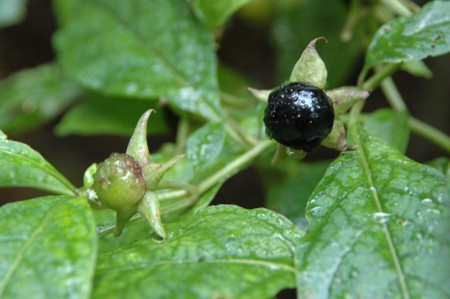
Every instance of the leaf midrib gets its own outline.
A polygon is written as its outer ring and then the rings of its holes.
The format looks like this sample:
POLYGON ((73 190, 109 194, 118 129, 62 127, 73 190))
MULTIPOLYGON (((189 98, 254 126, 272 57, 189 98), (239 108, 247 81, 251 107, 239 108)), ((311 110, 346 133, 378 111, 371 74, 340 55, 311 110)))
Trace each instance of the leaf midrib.
MULTIPOLYGON (((357 125, 353 123, 353 125, 349 127, 352 131, 352 137, 353 137, 357 147, 356 151, 364 171, 365 177, 374 202, 379 213, 386 213, 383 209, 381 202, 378 196, 377 188, 375 186, 367 155, 358 130, 357 125)), ((390 254, 392 258, 398 278, 402 292, 403 298, 408 299, 410 298, 410 293, 406 282, 405 275, 400 262, 392 237, 391 233, 386 223, 382 223, 383 230, 389 249, 390 254)))
MULTIPOLYGON (((106 12, 113 20, 117 20, 117 24, 119 24, 124 28, 126 32, 131 32, 137 43, 142 45, 146 49, 153 53, 153 56, 158 58, 166 67, 172 74, 174 79, 176 79, 181 86, 191 87, 197 90, 197 88, 183 77, 174 67, 171 63, 170 63, 153 47, 145 43, 145 39, 136 31, 126 26, 126 22, 120 18, 117 14, 106 6, 101 3, 97 1, 92 3, 100 9, 100 10, 106 12)), ((214 115, 217 119, 215 120, 220 120, 221 116, 215 110, 203 97, 198 98, 209 108, 211 115, 214 115)))

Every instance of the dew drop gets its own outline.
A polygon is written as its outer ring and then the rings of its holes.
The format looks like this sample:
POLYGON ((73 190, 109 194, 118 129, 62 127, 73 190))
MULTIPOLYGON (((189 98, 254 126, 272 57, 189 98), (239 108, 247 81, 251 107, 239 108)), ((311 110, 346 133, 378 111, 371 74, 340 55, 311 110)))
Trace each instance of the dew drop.
POLYGON ((132 95, 136 93, 138 89, 138 85, 135 83, 131 83, 127 85, 126 89, 126 93, 130 95, 132 95))
POLYGON ((428 198, 425 198, 421 200, 422 205, 423 204, 432 203, 433 202, 432 199, 428 198))
POLYGON ((389 213, 381 212, 377 212, 373 214, 374 219, 378 221, 381 224, 385 224, 389 219, 391 215, 389 213))

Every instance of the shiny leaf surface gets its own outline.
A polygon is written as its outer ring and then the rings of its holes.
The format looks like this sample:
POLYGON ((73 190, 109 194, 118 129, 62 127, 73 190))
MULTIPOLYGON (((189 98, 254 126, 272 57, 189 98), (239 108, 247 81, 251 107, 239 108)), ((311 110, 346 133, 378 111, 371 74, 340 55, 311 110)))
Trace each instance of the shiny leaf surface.
POLYGON ((218 157, 224 145, 226 134, 224 127, 222 123, 208 123, 198 130, 191 135, 187 142, 186 158, 191 161, 194 168, 202 167, 201 165, 211 161, 218 157))
POLYGON ((0 298, 89 298, 95 266, 97 241, 93 217, 86 199, 69 196, 49 196, 5 205, 0 208, 0 238, 1 242, 0 251, 0 298))
POLYGON ((101 254, 98 261, 93 298, 128 298, 146 296, 157 298, 233 298, 272 298, 280 289, 294 286, 293 247, 303 233, 284 217, 265 209, 246 210, 235 206, 213 206, 201 210, 182 225, 167 225, 168 237, 162 244, 150 239, 141 240, 124 247, 101 254))
POLYGON ((425 5, 421 11, 409 17, 404 17, 395 19, 381 27, 377 32, 372 41, 369 47, 365 63, 367 68, 377 64, 389 62, 394 63, 404 62, 412 60, 420 60, 430 56, 435 56, 444 54, 450 52, 450 1, 431 1, 425 5))
POLYGON ((308 232, 298 250, 298 283, 299 297, 320 298, 339 298, 344 297, 367 298, 447 298, 450 294, 450 287, 447 281, 450 274, 450 264, 442 261, 450 261, 450 239, 447 231, 450 226, 450 197, 449 186, 444 176, 438 170, 414 162, 381 140, 371 136, 366 131, 352 127, 350 131, 353 143, 357 146, 356 150, 342 155, 331 164, 324 177, 312 195, 307 207, 308 232))
POLYGON ((7 136, 0 131, 0 163, 2 166, 2 171, 0 171, 0 187, 11 187, 15 186, 22 187, 31 187, 61 194, 73 195, 75 191, 75 187, 47 161, 37 152, 25 144, 7 139, 7 136))
POLYGON ((408 122, 409 116, 407 112, 402 112, 389 109, 380 109, 363 118, 364 128, 374 136, 382 139, 401 152, 405 152, 408 144, 410 131, 408 122))
POLYGON ((61 0, 56 3, 58 15, 63 26, 56 36, 55 45, 61 62, 67 72, 83 85, 106 94, 142 98, 155 98, 164 97, 179 110, 190 112, 207 119, 220 119, 219 97, 216 76, 216 63, 211 36, 202 23, 198 21, 188 4, 183 0, 120 1, 102 0, 93 1, 85 0, 61 0))
POLYGON ((78 95, 80 91, 76 84, 66 78, 56 64, 46 64, 33 69, 23 70, 0 82, 0 129, 8 133, 19 133, 35 127, 55 117, 65 109, 74 99, 78 95))

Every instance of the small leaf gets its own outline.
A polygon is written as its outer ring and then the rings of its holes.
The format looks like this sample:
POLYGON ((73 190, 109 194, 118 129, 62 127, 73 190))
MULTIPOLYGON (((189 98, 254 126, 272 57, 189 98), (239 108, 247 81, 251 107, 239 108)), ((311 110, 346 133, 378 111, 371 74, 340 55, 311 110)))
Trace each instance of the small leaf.
POLYGON ((0 163, 2 166, 2 171, 0 171, 0 187, 10 187, 14 186, 21 187, 30 187, 45 190, 56 193, 70 195, 75 194, 75 187, 47 161, 37 152, 25 144, 19 142, 8 140, 6 136, 0 130, 0 163))
POLYGON ((87 201, 83 198, 68 196, 49 196, 20 202, 7 204, 0 208, 0 237, 1 241, 0 252, 0 298, 89 298, 91 289, 92 279, 95 267, 97 242, 94 219, 87 201))
POLYGON ((195 5, 202 13, 208 26, 212 29, 222 26, 233 13, 248 2, 251 0, 217 0, 213 1, 207 0, 200 0, 195 3, 195 5))
POLYGON ((450 261, 450 238, 448 232, 450 225, 450 187, 441 173, 430 167, 419 164, 407 158, 380 139, 371 136, 364 130, 352 127, 350 129, 352 143, 356 145, 356 150, 344 154, 332 163, 321 182, 311 196, 307 208, 308 233, 303 239, 303 243, 298 249, 298 296, 312 298, 448 298, 450 294, 450 286, 447 282, 450 274, 450 264, 443 261, 450 261))
POLYGON ((404 17, 395 19, 381 27, 375 35, 369 47, 365 64, 366 69, 378 64, 387 62, 396 63, 423 59, 429 56, 438 56, 450 52, 450 16, 448 12, 450 11, 450 2, 446 1, 431 1, 424 6, 419 12, 409 17, 404 17))
POLYGON ((167 225, 168 237, 162 244, 149 239, 138 241, 126 246, 99 255, 93 298, 126 297, 179 298, 181 293, 184 298, 271 298, 284 288, 292 287, 295 282, 292 246, 298 242, 303 233, 284 217, 265 209, 246 210, 235 206, 213 206, 201 210, 186 222, 179 224, 167 225))
MULTIPOLYGON (((156 107, 155 101, 146 101, 117 98, 107 98, 98 95, 94 96, 88 96, 87 100, 70 109, 54 129, 59 136, 65 136, 73 134, 78 135, 110 135, 131 136, 134 130, 137 121, 144 111, 156 107)), ((168 127, 165 121, 163 108, 156 112, 158 113, 153 113, 147 130, 149 134, 158 134, 167 133, 168 127)))
POLYGON ((407 112, 397 111, 390 109, 380 109, 372 113, 363 119, 364 123, 364 128, 374 136, 382 139, 401 152, 404 153, 407 147, 410 133, 409 124, 408 125, 409 116, 407 112))
POLYGON ((440 157, 428 162, 427 165, 431 166, 435 168, 444 174, 449 182, 450 184, 450 159, 445 157, 440 157))
POLYGON ((14 25, 20 22, 24 19, 26 12, 26 8, 27 0, 0 0, 0 28, 9 26, 14 25))
POLYGON ((63 111, 74 99, 80 91, 76 84, 64 77, 58 65, 54 64, 48 64, 33 69, 23 70, 0 82, 0 128, 4 131, 10 133, 20 133, 38 126, 53 118, 63 111))
POLYGON ((222 150, 224 144, 226 133, 224 127, 222 123, 208 123, 191 135, 187 142, 186 156, 192 163, 195 169, 196 168, 200 167, 204 164, 213 160, 218 157, 222 150))
POLYGON ((218 86, 216 78, 216 60, 211 36, 209 32, 197 18, 185 0, 155 0, 147 1, 131 0, 127 1, 113 0, 58 0, 56 4, 58 14, 63 25, 56 35, 54 41, 59 58, 66 71, 84 86, 111 95, 149 99, 163 97, 179 110, 189 112, 205 119, 219 120, 221 115, 218 86))

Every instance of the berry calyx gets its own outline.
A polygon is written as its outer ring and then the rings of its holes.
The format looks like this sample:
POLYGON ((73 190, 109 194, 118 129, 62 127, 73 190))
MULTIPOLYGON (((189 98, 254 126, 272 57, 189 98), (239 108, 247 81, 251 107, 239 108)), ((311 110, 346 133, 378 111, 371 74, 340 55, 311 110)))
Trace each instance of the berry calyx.
POLYGON ((276 89, 269 94, 268 105, 265 110, 264 121, 267 135, 286 147, 307 152, 313 152, 319 147, 322 142, 330 133, 333 127, 334 117, 333 103, 323 90, 308 83, 296 82, 292 82, 276 89))

